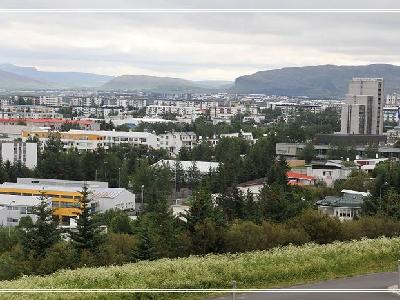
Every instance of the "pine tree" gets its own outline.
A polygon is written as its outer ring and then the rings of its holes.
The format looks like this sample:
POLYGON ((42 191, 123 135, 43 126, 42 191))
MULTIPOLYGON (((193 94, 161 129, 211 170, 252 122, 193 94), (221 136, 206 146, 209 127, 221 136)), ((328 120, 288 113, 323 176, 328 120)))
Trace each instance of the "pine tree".
POLYGON ((200 182, 201 180, 201 174, 197 166, 197 165, 196 161, 193 161, 192 164, 188 170, 188 175, 187 173, 188 179, 188 188, 193 191, 200 182))
POLYGON ((78 217, 77 224, 77 231, 71 233, 71 238, 75 247, 80 251, 84 250, 95 251, 100 243, 100 237, 97 224, 93 220, 93 213, 90 206, 90 203, 88 187, 84 185, 81 192, 81 196, 80 201, 81 212, 78 217))
POLYGON ((58 222, 52 217, 52 210, 49 206, 48 199, 43 192, 39 198, 40 204, 34 208, 34 214, 36 215, 37 219, 35 223, 25 223, 30 225, 28 225, 21 230, 22 234, 22 239, 21 243, 23 247, 25 253, 31 255, 35 258, 40 258, 44 257, 47 251, 58 241, 60 237, 59 232, 57 228, 58 222))

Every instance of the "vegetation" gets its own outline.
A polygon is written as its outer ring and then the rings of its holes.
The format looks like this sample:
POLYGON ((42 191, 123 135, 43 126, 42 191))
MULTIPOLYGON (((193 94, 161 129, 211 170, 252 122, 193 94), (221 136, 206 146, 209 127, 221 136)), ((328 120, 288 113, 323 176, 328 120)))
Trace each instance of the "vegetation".
MULTIPOLYGON (((146 261, 117 267, 99 268, 84 268, 73 271, 69 270, 60 271, 50 276, 42 277, 26 277, 15 281, 1 282, 0 288, 110 288, 231 288, 231 282, 235 279, 238 288, 267 288, 277 287, 348 276, 370 272, 393 271, 397 264, 398 254, 400 250, 400 238, 379 238, 374 240, 364 239, 360 241, 340 242, 325 245, 309 244, 300 247, 292 245, 278 248, 268 251, 256 251, 239 254, 209 255, 202 257, 192 257, 180 259, 164 259, 151 262, 146 261)), ((76 299, 143 299, 144 295, 123 293, 107 294, 92 293, 86 294, 80 294, 69 293, 67 298, 76 299)), ((66 294, 2 294, 0 298, 9 299, 64 299, 66 294)), ((160 299, 196 299, 204 297, 204 294, 154 294, 149 298, 156 297, 160 299)))

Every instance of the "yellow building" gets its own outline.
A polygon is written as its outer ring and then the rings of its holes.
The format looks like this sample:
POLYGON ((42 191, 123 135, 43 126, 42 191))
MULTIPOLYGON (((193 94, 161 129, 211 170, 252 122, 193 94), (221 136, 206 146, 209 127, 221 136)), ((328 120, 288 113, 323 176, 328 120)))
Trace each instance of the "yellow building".
POLYGON ((76 217, 80 212, 80 206, 79 201, 81 197, 81 193, 78 191, 74 191, 50 189, 43 190, 38 187, 36 190, 34 186, 13 185, 11 184, 4 185, 0 185, 0 194, 16 195, 25 196, 40 196, 45 195, 50 200, 53 211, 53 215, 59 218, 61 223, 68 223, 70 217, 76 217))

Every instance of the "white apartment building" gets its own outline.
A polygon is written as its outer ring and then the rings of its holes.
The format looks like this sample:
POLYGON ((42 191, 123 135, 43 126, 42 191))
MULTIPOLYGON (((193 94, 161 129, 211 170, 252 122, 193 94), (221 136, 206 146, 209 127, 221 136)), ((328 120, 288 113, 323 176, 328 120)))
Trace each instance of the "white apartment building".
POLYGON ((400 109, 400 107, 394 106, 387 107, 389 106, 383 108, 383 117, 384 121, 397 122, 399 121, 400 109))
POLYGON ((9 161, 12 164, 18 162, 20 162, 30 169, 34 169, 37 165, 38 151, 37 143, 15 142, 4 141, 0 141, 0 157, 1 161, 5 162, 9 161))
POLYGON ((209 110, 211 118, 224 119, 229 119, 233 117, 238 114, 248 114, 253 116, 258 115, 258 108, 253 106, 247 106, 236 104, 238 105, 232 106, 228 106, 222 107, 224 106, 213 107, 209 110))
POLYGON ((97 97, 91 96, 88 97, 84 96, 76 96, 78 97, 73 97, 70 101, 70 105, 75 106, 87 107, 96 106, 100 106, 101 104, 101 99, 97 97))
POLYGON ((136 109, 141 109, 147 106, 147 99, 136 99, 122 98, 118 98, 117 101, 117 106, 126 108, 128 107, 132 107, 136 109))
POLYGON ((342 106, 341 121, 341 134, 364 134, 381 135, 383 132, 383 105, 384 107, 383 92, 384 86, 382 78, 354 78, 350 81, 348 93, 342 106))
POLYGON ((62 115, 57 112, 57 108, 53 107, 40 106, 32 105, 8 105, 1 108, 0 117, 3 118, 62 118, 62 115))
MULTIPOLYGON (((60 132, 60 139, 64 144, 64 149, 73 148, 82 151, 91 151, 101 147, 107 149, 114 145, 124 144, 139 145, 143 145, 158 149, 159 149, 159 145, 158 136, 152 133, 144 132, 130 132, 108 131, 71 130, 67 132, 60 132)), ((21 137, 24 142, 30 137, 37 137, 41 143, 42 148, 47 141, 51 131, 47 130, 33 130, 31 131, 23 131, 21 137)))
MULTIPOLYGON (((192 132, 174 132, 157 135, 153 133, 145 132, 136 132, 132 131, 128 132, 118 131, 101 131, 79 130, 71 130, 67 132, 59 132, 61 141, 64 143, 64 149, 75 148, 80 151, 92 151, 100 147, 108 149, 114 145, 124 144, 139 145, 144 145, 156 149, 166 149, 170 155, 175 156, 177 155, 182 147, 192 149, 196 142, 196 134, 192 132)), ((28 131, 23 131, 21 135, 22 140, 25 141, 31 137, 35 137, 39 139, 43 148, 49 137, 52 132, 48 130, 32 130, 28 131)))
POLYGON ((170 132, 159 135, 159 147, 168 151, 171 156, 175 156, 179 154, 179 152, 182 147, 186 148, 191 149, 196 145, 196 134, 193 132, 170 132))
POLYGON ((395 92, 392 94, 388 94, 386 98, 386 105, 389 106, 400 106, 400 94, 399 94, 395 92))
POLYGON ((150 105, 146 107, 146 115, 152 117, 160 116, 168 113, 186 117, 191 117, 201 112, 202 111, 198 111, 195 107, 187 106, 182 107, 173 105, 174 106, 154 105, 150 105))
POLYGON ((57 107, 62 106, 63 103, 62 98, 63 97, 51 96, 40 96, 39 101, 40 105, 48 106, 53 107, 57 107))
POLYGON ((218 107, 218 102, 216 101, 193 100, 178 101, 176 100, 166 100, 162 99, 164 100, 154 100, 154 105, 163 106, 168 106, 189 107, 193 107, 201 110, 206 109, 217 107, 218 107))

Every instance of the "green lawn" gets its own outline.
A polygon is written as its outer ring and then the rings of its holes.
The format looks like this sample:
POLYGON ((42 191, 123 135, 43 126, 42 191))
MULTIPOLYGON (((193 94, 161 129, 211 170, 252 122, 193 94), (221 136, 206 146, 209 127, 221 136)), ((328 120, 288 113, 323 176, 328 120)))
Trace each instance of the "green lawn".
MULTIPOLYGON (((230 288, 232 280, 237 280, 237 288, 279 287, 334 278, 374 272, 391 271, 395 269, 397 260, 400 256, 400 238, 380 238, 323 245, 310 244, 298 247, 290 246, 274 249, 270 251, 257 251, 238 254, 216 255, 208 255, 204 257, 193 257, 178 259, 165 259, 149 262, 143 262, 112 267, 86 268, 75 270, 63 270, 52 275, 43 277, 35 276, 22 278, 17 280, 0 282, 0 288, 230 288)), ((0 299, 66 299, 132 299, 192 299, 205 297, 204 295, 176 294, 141 295, 111 294, 1 294, 0 299)))

